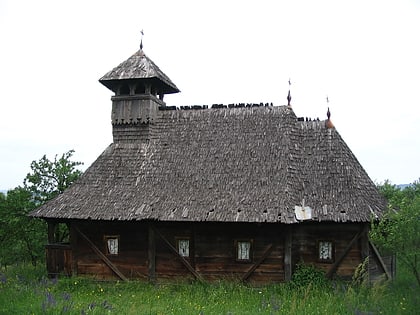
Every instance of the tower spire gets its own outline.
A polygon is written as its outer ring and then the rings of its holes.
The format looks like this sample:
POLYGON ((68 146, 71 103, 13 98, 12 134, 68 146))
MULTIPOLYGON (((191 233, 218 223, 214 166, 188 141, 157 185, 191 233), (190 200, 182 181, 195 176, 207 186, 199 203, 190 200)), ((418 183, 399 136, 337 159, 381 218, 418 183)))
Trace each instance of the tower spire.
POLYGON ((289 86, 289 89, 287 97, 288 104, 287 104, 290 108, 291 106, 291 99, 292 99, 290 90, 291 82, 290 77, 288 82, 289 86))

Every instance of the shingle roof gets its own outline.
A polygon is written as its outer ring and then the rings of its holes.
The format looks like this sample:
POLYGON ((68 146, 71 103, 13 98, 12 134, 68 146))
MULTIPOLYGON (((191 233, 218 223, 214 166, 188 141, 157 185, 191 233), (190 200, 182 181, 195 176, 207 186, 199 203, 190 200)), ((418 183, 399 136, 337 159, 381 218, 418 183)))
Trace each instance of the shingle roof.
POLYGON ((110 220, 214 221, 233 222, 273 222, 296 223, 295 207, 303 204, 312 208, 312 220, 318 221, 353 222, 368 222, 373 217, 379 217, 386 207, 386 203, 362 167, 335 128, 327 128, 324 121, 299 121, 291 109, 287 106, 271 107, 257 107, 159 111, 159 117, 153 126, 153 137, 149 142, 112 143, 87 170, 80 179, 62 194, 33 212, 34 217, 110 220))
POLYGON ((99 81, 107 87, 111 89, 114 84, 123 80, 148 79, 154 81, 162 87, 162 92, 166 94, 179 92, 179 90, 166 74, 162 72, 159 68, 151 59, 146 56, 144 52, 140 49, 128 59, 104 75, 99 81))

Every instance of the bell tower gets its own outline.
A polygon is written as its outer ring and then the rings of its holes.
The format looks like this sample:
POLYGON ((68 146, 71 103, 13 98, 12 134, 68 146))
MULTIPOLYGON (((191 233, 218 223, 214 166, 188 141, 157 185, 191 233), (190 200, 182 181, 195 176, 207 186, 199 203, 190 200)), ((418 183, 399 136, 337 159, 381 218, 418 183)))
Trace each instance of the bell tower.
POLYGON ((180 91, 176 86, 159 68, 152 60, 147 57, 143 51, 143 46, 141 42, 139 51, 100 78, 99 82, 115 93, 112 97, 112 107, 111 122, 113 126, 113 135, 114 143, 119 142, 129 142, 146 141, 150 140, 153 130, 153 125, 157 117, 160 106, 166 106, 163 100, 165 94, 176 93, 180 91))

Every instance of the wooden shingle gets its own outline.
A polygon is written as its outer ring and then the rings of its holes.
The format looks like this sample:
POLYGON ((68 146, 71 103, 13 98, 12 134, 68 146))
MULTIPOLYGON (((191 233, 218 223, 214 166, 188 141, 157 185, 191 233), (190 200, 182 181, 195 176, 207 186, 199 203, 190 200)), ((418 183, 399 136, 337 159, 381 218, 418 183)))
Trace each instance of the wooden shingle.
POLYGON ((221 108, 190 110, 172 110, 160 111, 157 120, 150 127, 154 130, 152 139, 139 139, 128 142, 116 142, 110 145, 86 171, 80 179, 61 195, 32 212, 34 217, 65 219, 132 220, 238 222, 279 222, 289 224, 296 223, 295 207, 304 204, 312 209, 311 221, 336 222, 369 222, 372 217, 380 217, 386 207, 386 203, 371 180, 335 128, 327 128, 324 121, 299 121, 290 107, 285 106, 221 108))

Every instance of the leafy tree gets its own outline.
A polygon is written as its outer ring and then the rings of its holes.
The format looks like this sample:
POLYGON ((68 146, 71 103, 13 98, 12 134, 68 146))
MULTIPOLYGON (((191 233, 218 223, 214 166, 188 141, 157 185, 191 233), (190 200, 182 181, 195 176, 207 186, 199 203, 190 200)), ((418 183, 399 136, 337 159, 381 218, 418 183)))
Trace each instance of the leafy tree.
MULTIPOLYGON (((37 207, 61 193, 76 180, 79 178, 82 172, 75 168, 83 163, 70 160, 75 151, 71 150, 63 154, 59 159, 56 154, 54 161, 48 160, 45 155, 38 161, 31 162, 31 171, 24 180, 24 187, 18 187, 12 190, 8 191, 7 195, 0 194, 0 264, 7 265, 13 262, 25 261, 30 260, 34 266, 38 261, 44 257, 44 246, 46 242, 47 235, 46 230, 46 223, 42 220, 28 217, 28 213, 37 207)), ((64 240, 68 235, 67 227, 60 225, 60 241, 64 240)))
POLYGON ((410 272, 412 272, 420 287, 420 181, 416 181, 411 185, 401 190, 387 182, 383 185, 379 187, 380 190, 389 201, 389 208, 386 214, 377 224, 373 224, 371 235, 373 240, 382 250, 395 253, 402 263, 409 268, 410 272))
POLYGON ((56 154, 54 161, 50 161, 45 155, 38 161, 32 161, 31 166, 32 171, 28 173, 24 181, 25 188, 32 192, 34 199, 37 204, 41 204, 61 193, 75 181, 79 178, 82 172, 76 168, 84 163, 73 161, 71 159, 75 150, 71 150, 61 155, 60 159, 56 154))
POLYGON ((39 260, 43 258, 43 246, 46 240, 45 231, 45 222, 39 219, 30 219, 27 215, 35 206, 30 192, 20 186, 12 190, 9 190, 6 196, 0 198, 0 224, 1 228, 0 237, 0 263, 4 266, 10 265, 14 262, 25 261, 30 261, 35 266, 39 260))

